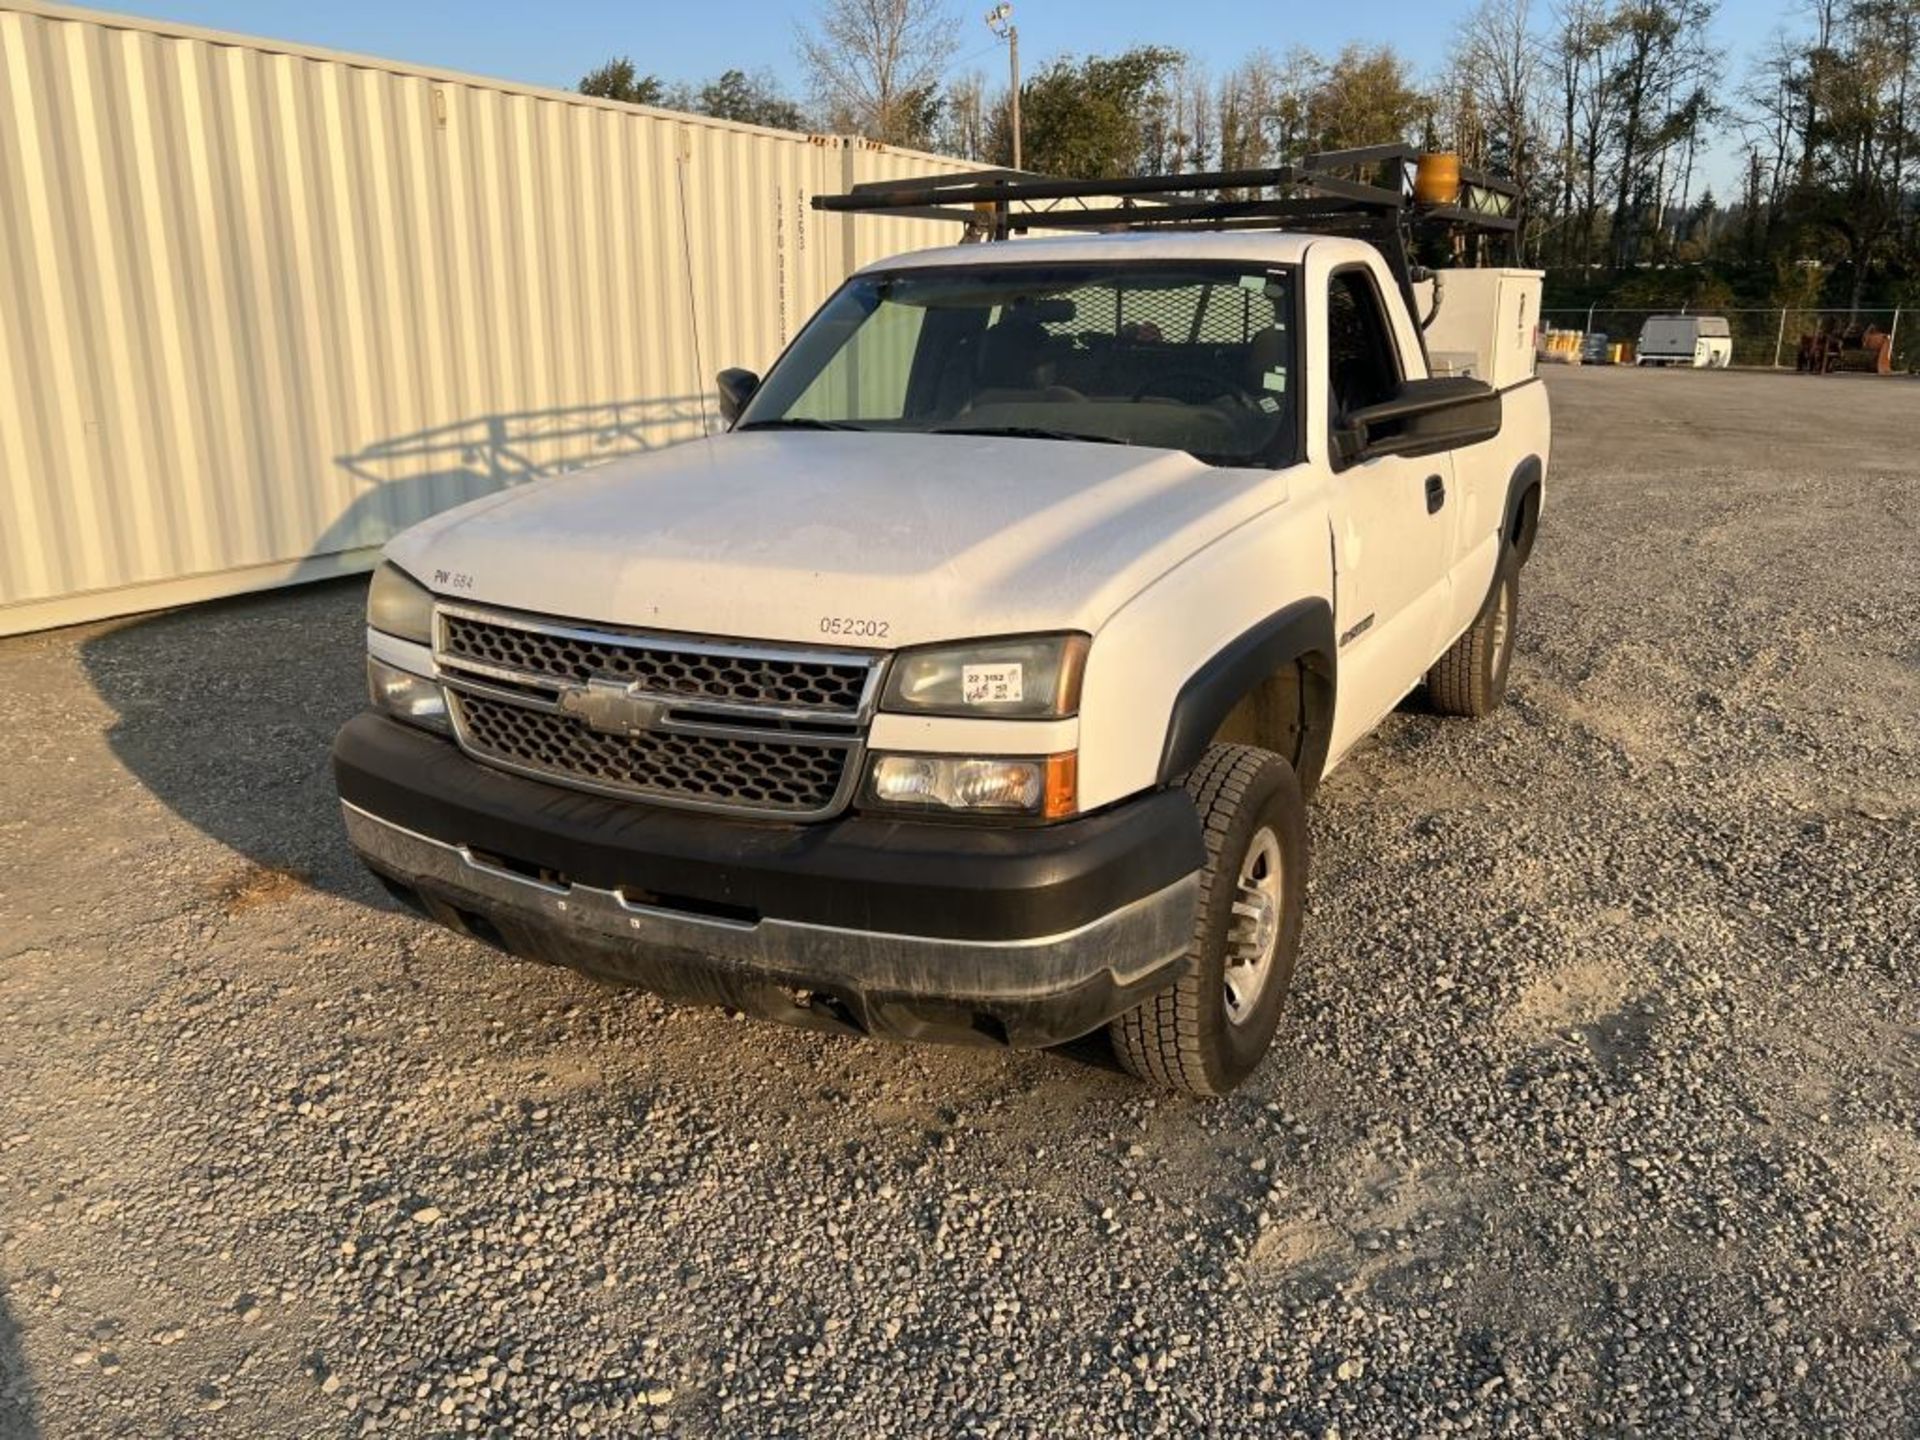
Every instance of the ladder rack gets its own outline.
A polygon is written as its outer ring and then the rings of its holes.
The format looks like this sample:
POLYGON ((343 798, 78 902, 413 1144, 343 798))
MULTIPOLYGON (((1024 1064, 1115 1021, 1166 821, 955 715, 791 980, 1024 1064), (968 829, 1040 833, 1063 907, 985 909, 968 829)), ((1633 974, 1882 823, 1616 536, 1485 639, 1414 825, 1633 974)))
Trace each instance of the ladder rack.
POLYGON ((1453 205, 1429 205, 1415 198, 1414 179, 1419 154, 1404 143, 1313 153, 1295 165, 1096 180, 1060 179, 992 169, 912 180, 865 183, 844 194, 814 196, 813 208, 834 214, 880 213, 961 223, 969 240, 1003 241, 1036 228, 1055 231, 1284 230, 1355 236, 1379 247, 1412 305, 1412 284, 1426 276, 1418 257, 1447 248, 1451 263, 1509 263, 1515 256, 1522 209, 1520 191, 1508 180, 1463 166, 1459 196, 1453 205))

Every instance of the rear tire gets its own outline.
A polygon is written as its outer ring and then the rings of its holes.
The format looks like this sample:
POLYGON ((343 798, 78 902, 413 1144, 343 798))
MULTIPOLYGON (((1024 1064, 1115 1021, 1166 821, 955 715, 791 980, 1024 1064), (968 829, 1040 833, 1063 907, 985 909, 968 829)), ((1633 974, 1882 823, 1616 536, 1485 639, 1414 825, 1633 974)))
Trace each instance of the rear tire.
POLYGON ((1430 706, 1440 714, 1475 718, 1485 717, 1500 706, 1505 696, 1518 618, 1518 560, 1512 546, 1504 546, 1494 586, 1475 621, 1429 670, 1426 681, 1430 706))
POLYGON ((1108 1033, 1116 1056, 1130 1073, 1152 1085, 1194 1096, 1220 1096, 1232 1090, 1258 1065, 1270 1046, 1294 968, 1302 922, 1308 854, 1303 800, 1292 765, 1276 754, 1245 745, 1213 745, 1206 752, 1185 783, 1199 813, 1206 853, 1187 974, 1175 985, 1111 1022, 1108 1033))

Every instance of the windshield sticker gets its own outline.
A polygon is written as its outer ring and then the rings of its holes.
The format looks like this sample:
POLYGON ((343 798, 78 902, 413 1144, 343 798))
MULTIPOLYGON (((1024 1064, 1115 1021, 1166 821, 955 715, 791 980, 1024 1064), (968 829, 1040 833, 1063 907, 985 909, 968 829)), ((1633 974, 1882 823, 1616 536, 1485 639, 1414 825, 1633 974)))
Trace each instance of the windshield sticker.
POLYGON ((1285 392, 1287 385, 1287 371, 1283 368, 1276 368, 1265 372, 1262 383, 1265 390, 1281 393, 1285 392))
POLYGON ((1018 662, 990 665, 962 665, 963 699, 969 705, 1023 701, 1023 664, 1018 662))

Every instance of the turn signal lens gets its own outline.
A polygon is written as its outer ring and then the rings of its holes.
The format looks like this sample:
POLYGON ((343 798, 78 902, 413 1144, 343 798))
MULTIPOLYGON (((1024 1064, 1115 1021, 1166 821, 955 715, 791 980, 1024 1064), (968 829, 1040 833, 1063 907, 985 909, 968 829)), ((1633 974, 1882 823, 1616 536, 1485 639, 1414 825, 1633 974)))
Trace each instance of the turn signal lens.
POLYGON ((1064 818, 1077 812, 1077 752, 1066 752, 1047 757, 1043 813, 1046 819, 1064 818))
POLYGON ((878 755, 873 758, 867 790, 868 801, 878 807, 983 814, 1020 814, 1053 819, 1075 812, 1076 756, 1072 752, 1051 756, 991 758, 933 755, 878 755))

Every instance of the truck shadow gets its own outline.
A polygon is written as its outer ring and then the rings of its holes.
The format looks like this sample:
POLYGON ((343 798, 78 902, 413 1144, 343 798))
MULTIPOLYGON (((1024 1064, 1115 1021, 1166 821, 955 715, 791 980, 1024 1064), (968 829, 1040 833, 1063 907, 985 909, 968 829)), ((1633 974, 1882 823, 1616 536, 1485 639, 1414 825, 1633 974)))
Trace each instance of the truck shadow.
MULTIPOLYGON (((180 818, 243 857, 247 869, 226 883, 242 899, 293 882, 384 909, 393 905, 344 843, 329 763, 333 735, 364 703, 364 577, 350 576, 188 606, 103 627, 81 644, 80 657, 96 694, 114 711, 107 741, 119 763, 180 818)), ((578 465, 551 461, 552 447, 588 434, 601 460, 646 449, 650 428, 681 401, 490 417, 384 442, 338 460, 369 488, 330 528, 315 557, 379 541, 396 515, 417 518, 472 496, 558 474, 578 465)), ((1120 1070, 1101 1031, 1050 1052, 1070 1063, 1115 1072, 1120 1070)))
POLYGON ((377 893, 345 851, 328 763, 332 734, 364 704, 364 578, 350 577, 289 590, 216 601, 136 620, 92 636, 81 647, 81 661, 97 694, 116 714, 106 738, 115 757, 175 814, 266 872, 289 875, 320 888, 365 899, 377 893))
POLYGON ((34 1417, 35 1408, 30 1374, 25 1361, 18 1328, 7 1305, 4 1291, 0 1291, 0 1440, 35 1440, 40 1433, 34 1417))
POLYGON ((667 396, 484 415, 379 441, 334 459, 354 483, 353 499, 313 543, 306 563, 316 583, 216 601, 129 620, 91 636, 81 644, 81 660, 97 694, 116 714, 107 738, 116 757, 177 815, 245 857, 257 870, 369 901, 380 894, 343 845, 327 759, 332 735, 364 702, 363 578, 336 578, 342 555, 379 545, 400 529, 467 500, 651 450, 704 431, 708 401, 700 395, 667 396))
MULTIPOLYGON (((364 705, 364 579, 351 577, 285 590, 212 602, 135 620, 92 636, 81 646, 82 661, 96 692, 116 713, 107 737, 114 756, 181 819, 243 856, 249 870, 228 883, 239 899, 272 891, 289 880, 382 909, 395 907, 350 851, 343 835, 328 757, 334 733, 364 705)), ((1103 1031, 1048 1052, 1072 1065, 1119 1073, 1103 1031)), ((880 1042, 863 1041, 878 1056, 888 1052, 880 1042)), ((0 1425, 0 1440, 13 1439, 0 1425)))
POLYGON ((402 529, 467 500, 659 448, 701 435, 708 428, 711 401, 695 393, 485 415, 382 440, 334 458, 335 465, 355 482, 355 500, 316 543, 315 553, 331 553, 380 544, 402 529))

